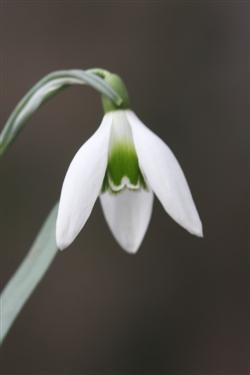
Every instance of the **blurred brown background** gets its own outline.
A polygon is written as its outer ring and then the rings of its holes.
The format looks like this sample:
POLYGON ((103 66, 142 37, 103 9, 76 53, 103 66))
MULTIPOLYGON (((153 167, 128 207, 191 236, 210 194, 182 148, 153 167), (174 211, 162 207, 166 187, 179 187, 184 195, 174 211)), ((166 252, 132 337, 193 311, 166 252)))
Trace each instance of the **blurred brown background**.
MULTIPOLYGON (((121 250, 109 232, 98 202, 85 228, 70 249, 60 253, 14 325, 1 350, 0 372, 4 375, 150 374, 237 375, 250 374, 249 357, 249 132, 249 17, 250 3, 246 1, 41 1, 0 1, 0 123, 2 127, 14 106, 30 87, 46 74, 56 69, 102 67, 121 74, 128 86, 134 109, 141 118, 170 145, 182 165, 189 182, 204 225, 205 239, 201 240, 187 233, 166 215, 159 203, 155 201, 152 221, 142 246, 137 255, 131 256, 121 250)), ((1 226, 0 265, 1 289, 20 264, 45 217, 58 197, 65 172, 76 150, 96 129, 102 117, 99 95, 90 88, 74 87, 63 92, 36 113, 0 165, 0 220, 1 226)))

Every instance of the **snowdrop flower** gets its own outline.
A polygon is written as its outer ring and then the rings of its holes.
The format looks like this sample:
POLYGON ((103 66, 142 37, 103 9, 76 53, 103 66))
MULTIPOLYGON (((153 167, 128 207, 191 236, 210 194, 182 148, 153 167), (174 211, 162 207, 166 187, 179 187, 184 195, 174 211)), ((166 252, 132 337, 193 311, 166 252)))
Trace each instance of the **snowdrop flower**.
POLYGON ((97 130, 81 147, 74 157, 69 167, 63 183, 59 205, 56 229, 56 237, 58 249, 64 249, 70 245, 84 226, 90 215, 97 198, 99 197, 105 218, 114 236, 122 248, 130 253, 134 253, 138 250, 146 231, 151 217, 154 195, 158 198, 166 212, 179 224, 192 234, 202 237, 202 225, 184 174, 177 160, 169 148, 159 137, 146 127, 129 107, 128 95, 122 80, 117 76, 110 73, 105 78, 124 98, 122 107, 118 108, 107 98, 103 96, 103 104, 105 112, 101 125, 97 130))

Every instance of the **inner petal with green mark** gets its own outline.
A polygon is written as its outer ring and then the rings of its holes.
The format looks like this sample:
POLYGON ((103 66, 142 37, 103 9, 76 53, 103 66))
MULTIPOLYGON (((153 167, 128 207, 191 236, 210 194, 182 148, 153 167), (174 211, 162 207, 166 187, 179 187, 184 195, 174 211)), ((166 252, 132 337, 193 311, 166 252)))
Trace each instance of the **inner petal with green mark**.
POLYGON ((117 193, 126 188, 128 189, 135 190, 142 188, 146 188, 145 182, 139 167, 138 160, 134 144, 130 125, 123 110, 117 110, 112 113, 113 117, 110 139, 109 148, 108 163, 102 190, 105 191, 109 190, 114 193, 117 193))

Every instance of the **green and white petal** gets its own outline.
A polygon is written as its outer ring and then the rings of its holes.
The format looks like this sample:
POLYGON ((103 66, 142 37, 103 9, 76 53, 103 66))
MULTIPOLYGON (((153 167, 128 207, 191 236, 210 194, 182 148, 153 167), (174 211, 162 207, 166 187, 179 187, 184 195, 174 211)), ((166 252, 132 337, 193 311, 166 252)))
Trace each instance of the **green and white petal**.
POLYGON ((125 189, 117 194, 114 194, 107 192, 103 193, 100 198, 105 218, 110 228, 110 229, 117 241, 123 249, 130 253, 136 253, 143 239, 151 217, 153 201, 153 194, 151 190, 140 189, 135 191, 125 189))
POLYGON ((178 162, 169 147, 156 135, 147 128, 132 111, 128 110, 126 112, 128 120, 131 126, 134 141, 140 167, 147 180, 149 185, 158 198, 169 215, 178 223, 191 233, 202 237, 202 224, 196 208, 187 182, 183 172, 178 162))
POLYGON ((103 186, 103 191, 119 192, 126 188, 133 190, 139 189, 140 187, 145 185, 142 174, 141 175, 137 156, 133 140, 131 129, 127 119, 125 110, 118 110, 109 113, 112 115, 112 126, 110 136, 108 164, 103 186))
POLYGON ((89 217, 95 202, 100 193, 107 165, 108 157, 108 151, 110 132, 112 119, 109 113, 104 116, 102 123, 98 129, 78 151, 72 161, 65 177, 61 193, 56 228, 56 239, 58 248, 63 249, 70 245, 83 227, 89 217))

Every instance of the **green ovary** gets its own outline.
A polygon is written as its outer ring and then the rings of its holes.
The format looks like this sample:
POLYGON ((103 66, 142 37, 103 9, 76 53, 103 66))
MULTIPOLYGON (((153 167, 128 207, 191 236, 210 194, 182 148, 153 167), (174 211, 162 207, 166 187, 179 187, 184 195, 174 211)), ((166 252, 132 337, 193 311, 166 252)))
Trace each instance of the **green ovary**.
POLYGON ((120 191, 126 188, 133 190, 139 189, 140 187, 147 188, 145 183, 139 167, 138 160, 135 150, 133 146, 130 142, 124 142, 122 143, 116 143, 116 145, 112 147, 109 153, 108 164, 103 184, 102 190, 105 191, 109 190, 115 193, 120 191))

